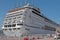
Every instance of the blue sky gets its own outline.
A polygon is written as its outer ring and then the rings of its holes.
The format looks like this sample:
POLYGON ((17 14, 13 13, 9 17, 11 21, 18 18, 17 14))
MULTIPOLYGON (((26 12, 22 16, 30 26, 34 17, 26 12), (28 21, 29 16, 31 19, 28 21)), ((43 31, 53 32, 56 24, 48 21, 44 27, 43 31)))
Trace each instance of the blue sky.
MULTIPOLYGON (((29 4, 36 6, 34 7, 39 7, 41 11, 42 15, 43 14, 50 19, 60 24, 60 0, 28 0, 27 2, 31 3, 29 4)), ((26 4, 25 3, 26 0, 0 0, 0 29, 2 27, 2 23, 3 23, 5 17, 9 10, 13 9, 17 7, 20 7, 26 4)))

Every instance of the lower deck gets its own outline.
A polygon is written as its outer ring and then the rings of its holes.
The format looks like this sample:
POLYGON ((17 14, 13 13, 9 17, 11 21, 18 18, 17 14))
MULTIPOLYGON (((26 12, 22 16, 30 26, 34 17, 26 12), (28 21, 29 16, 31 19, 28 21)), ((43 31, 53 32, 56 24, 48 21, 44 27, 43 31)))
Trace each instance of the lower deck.
MULTIPOLYGON (((37 36, 28 36, 29 40, 32 39, 33 40, 33 37, 35 37, 36 40, 56 40, 52 37, 45 36, 43 37, 44 36, 39 36, 39 37, 38 39, 38 34, 37 36)), ((0 36, 0 40, 25 40, 23 39, 27 36, 21 37, 12 37, 4 36, 0 36)), ((59 38, 59 40, 60 40, 60 39, 59 38)))

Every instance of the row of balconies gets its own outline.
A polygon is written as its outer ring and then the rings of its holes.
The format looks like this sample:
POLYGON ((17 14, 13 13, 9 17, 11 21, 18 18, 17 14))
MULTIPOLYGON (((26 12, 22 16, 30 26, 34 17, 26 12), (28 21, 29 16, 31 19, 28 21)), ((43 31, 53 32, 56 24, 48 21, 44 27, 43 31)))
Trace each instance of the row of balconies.
POLYGON ((23 12, 18 12, 16 13, 9 14, 5 17, 7 18, 17 16, 23 15, 23 12))
POLYGON ((9 24, 3 26, 5 27, 11 27, 22 26, 24 24, 20 23, 18 24, 9 24))
POLYGON ((5 19, 5 21, 11 20, 22 19, 24 17, 20 15, 21 16, 10 17, 5 19))
POLYGON ((23 20, 21 19, 15 19, 17 20, 12 20, 4 21, 4 24, 12 24, 19 23, 23 23, 23 20))
POLYGON ((20 28, 7 28, 9 29, 6 28, 2 30, 5 31, 10 31, 14 30, 15 31, 20 30, 20 28))

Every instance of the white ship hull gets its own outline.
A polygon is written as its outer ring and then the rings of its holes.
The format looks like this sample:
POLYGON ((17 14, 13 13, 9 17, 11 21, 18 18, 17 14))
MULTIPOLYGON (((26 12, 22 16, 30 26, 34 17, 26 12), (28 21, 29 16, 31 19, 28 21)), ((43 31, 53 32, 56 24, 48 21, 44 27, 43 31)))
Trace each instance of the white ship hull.
POLYGON ((54 34, 56 30, 56 27, 59 27, 59 25, 52 21, 43 16, 39 10, 28 5, 27 5, 22 8, 17 9, 10 11, 9 12, 6 17, 5 22, 4 20, 4 24, 2 28, 5 35, 10 36, 19 36, 23 35, 36 34, 54 34))

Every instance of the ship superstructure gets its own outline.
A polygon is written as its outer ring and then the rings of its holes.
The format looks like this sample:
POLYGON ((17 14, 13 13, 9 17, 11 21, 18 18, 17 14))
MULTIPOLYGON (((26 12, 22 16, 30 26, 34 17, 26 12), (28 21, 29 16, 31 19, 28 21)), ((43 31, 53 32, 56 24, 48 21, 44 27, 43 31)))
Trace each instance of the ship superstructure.
POLYGON ((14 9, 9 11, 7 14, 3 24, 3 27, 2 28, 5 35, 10 36, 18 36, 28 34, 54 34, 56 30, 57 27, 59 27, 59 25, 47 18, 43 15, 41 13, 39 8, 32 7, 32 6, 28 4, 24 6, 23 7, 14 9))

